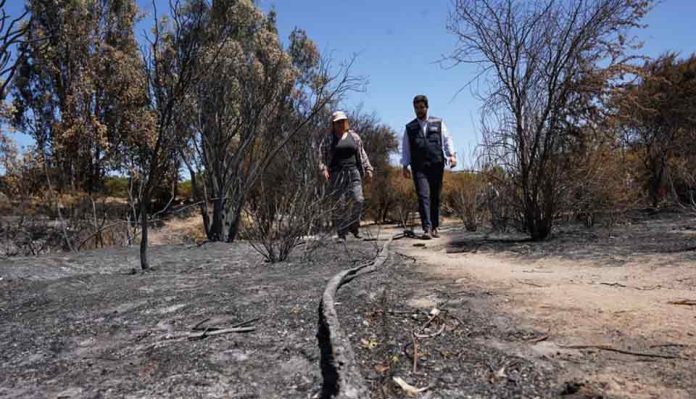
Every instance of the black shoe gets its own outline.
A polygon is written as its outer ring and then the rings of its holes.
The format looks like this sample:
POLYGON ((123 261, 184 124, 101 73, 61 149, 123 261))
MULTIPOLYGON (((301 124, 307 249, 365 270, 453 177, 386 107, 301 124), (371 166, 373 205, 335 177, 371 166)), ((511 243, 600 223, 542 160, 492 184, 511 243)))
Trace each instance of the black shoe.
POLYGON ((429 240, 433 237, 432 236, 430 232, 431 231, 427 231, 422 234, 421 239, 425 240, 429 240))
POLYGON ((355 231, 357 232, 352 232, 352 235, 357 239, 361 239, 364 237, 358 232, 360 231, 355 231))
POLYGON ((340 233, 339 235, 338 233, 336 240, 339 242, 345 242, 346 240, 346 235, 342 233, 340 233))
POLYGON ((436 228, 431 230, 431 236, 434 238, 439 238, 440 236, 437 229, 436 228))

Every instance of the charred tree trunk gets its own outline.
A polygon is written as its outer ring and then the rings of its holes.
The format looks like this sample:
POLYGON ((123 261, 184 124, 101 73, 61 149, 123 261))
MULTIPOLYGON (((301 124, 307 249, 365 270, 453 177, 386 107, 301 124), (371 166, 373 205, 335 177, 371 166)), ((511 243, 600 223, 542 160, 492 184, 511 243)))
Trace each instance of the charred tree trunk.
POLYGON ((214 241, 225 241, 224 231, 225 205, 225 200, 218 195, 213 201, 213 207, 212 222, 210 225, 208 236, 209 240, 214 241))
POLYGON ((141 268, 143 271, 149 269, 149 264, 147 250, 148 252, 148 220, 147 218, 149 198, 143 198, 140 204, 141 237, 140 250, 140 256, 141 268))

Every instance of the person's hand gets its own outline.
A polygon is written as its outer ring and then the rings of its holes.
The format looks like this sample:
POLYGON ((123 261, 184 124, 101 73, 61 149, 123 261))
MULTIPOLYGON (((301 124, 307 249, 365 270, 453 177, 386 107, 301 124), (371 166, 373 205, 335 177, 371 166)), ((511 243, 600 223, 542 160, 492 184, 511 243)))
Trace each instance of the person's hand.
POLYGON ((326 181, 329 181, 330 180, 330 176, 329 171, 325 169, 324 171, 323 169, 323 175, 326 181))
POLYGON ((368 170, 366 173, 366 180, 369 182, 371 182, 373 178, 373 172, 368 170))
POLYGON ((406 166, 402 168, 402 176, 407 179, 411 178, 411 173, 407 166, 406 166))
POLYGON ((450 156, 449 159, 450 168, 453 169, 457 166, 457 161, 456 156, 452 155, 454 156, 450 156))

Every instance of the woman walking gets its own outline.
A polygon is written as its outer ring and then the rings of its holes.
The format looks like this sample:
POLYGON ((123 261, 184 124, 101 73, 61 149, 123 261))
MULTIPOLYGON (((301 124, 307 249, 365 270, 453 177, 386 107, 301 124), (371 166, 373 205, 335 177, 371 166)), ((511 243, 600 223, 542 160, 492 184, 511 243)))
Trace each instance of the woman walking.
POLYGON ((333 222, 340 240, 345 240, 347 231, 351 233, 357 238, 361 238, 359 231, 360 219, 364 200, 362 186, 362 178, 366 177, 369 181, 372 177, 373 170, 358 134, 351 130, 348 119, 345 113, 341 111, 337 111, 332 114, 331 120, 332 126, 331 133, 325 136, 321 143, 320 170, 326 180, 330 182, 331 192, 333 199, 333 222))

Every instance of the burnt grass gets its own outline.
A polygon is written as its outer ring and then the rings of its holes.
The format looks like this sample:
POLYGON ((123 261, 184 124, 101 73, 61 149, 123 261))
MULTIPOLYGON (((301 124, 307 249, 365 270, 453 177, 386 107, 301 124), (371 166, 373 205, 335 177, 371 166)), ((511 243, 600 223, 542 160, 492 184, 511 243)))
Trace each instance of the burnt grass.
MULTIPOLYGON (((286 263, 268 264, 246 243, 151 247, 152 271, 130 275, 129 271, 138 265, 137 248, 111 249, 31 257, 0 258, 0 397, 70 398, 133 397, 319 398, 322 384, 317 341, 317 308, 326 283, 335 273, 374 258, 383 242, 348 241, 347 245, 328 242, 306 258, 300 246, 286 263), (256 330, 190 339, 185 336, 197 326, 204 329, 229 328, 248 321, 256 330)), ((377 271, 357 278, 339 290, 336 307, 342 327, 351 340, 361 371, 374 398, 397 398, 406 396, 392 378, 399 377, 415 387, 429 387, 420 398, 443 398, 594 397, 592 393, 582 394, 582 382, 558 381, 553 363, 532 362, 485 343, 496 342, 531 342, 544 334, 521 329, 486 307, 490 292, 419 274, 413 260, 392 251, 388 262, 377 271), (442 312, 421 333, 433 337, 417 339, 418 361, 413 371, 413 333, 429 320, 428 307, 416 308, 409 300, 427 298, 442 312)), ((696 227, 693 217, 659 216, 638 217, 629 228, 587 230, 576 226, 562 227, 549 242, 531 243, 513 234, 471 233, 462 241, 448 243, 446 250, 503 252, 531 258, 555 255, 579 259, 598 255, 608 262, 622 262, 624 255, 635 253, 671 253, 693 259, 694 237, 683 232, 696 227)))
MULTIPOLYGON (((59 255, 2 259, 0 269, 0 397, 70 398, 131 397, 317 398, 322 385, 316 336, 318 303, 327 280, 337 272, 373 258, 382 242, 349 241, 347 245, 328 243, 308 257, 302 257, 302 248, 286 263, 268 264, 246 244, 207 244, 203 246, 165 246, 152 248, 153 271, 130 275, 129 270, 138 264, 137 249, 111 249, 59 255), (192 340, 183 336, 204 320, 202 326, 223 328, 259 318, 251 323, 257 330, 246 333, 232 333, 192 340)), ((404 397, 390 377, 400 376, 413 385, 430 387, 423 397, 507 397, 554 396, 559 392, 549 371, 545 371, 524 360, 487 347, 475 341, 479 337, 525 334, 516 330, 504 331, 489 321, 491 316, 460 303, 456 314, 445 312, 433 324, 433 328, 446 324, 443 334, 419 343, 418 371, 411 374, 412 363, 408 357, 411 330, 428 319, 424 312, 405 304, 414 291, 448 288, 436 281, 422 282, 410 260, 393 253, 384 267, 376 272, 358 278, 340 290, 337 308, 344 330, 348 333, 373 397, 404 397)), ((463 297, 467 298, 488 294, 471 291, 463 297)))
POLYGON ((0 397, 64 398, 143 397, 309 398, 320 391, 319 351, 316 339, 318 303, 326 282, 333 274, 375 256, 374 243, 353 242, 347 245, 327 244, 308 258, 301 257, 302 248, 288 263, 268 264, 246 244, 207 244, 201 247, 179 246, 154 247, 151 251, 152 272, 129 275, 129 270, 137 264, 137 249, 102 250, 58 256, 1 259, 0 267, 0 397), (203 326, 225 328, 257 318, 254 332, 225 334, 194 340, 180 337, 202 321, 209 319, 203 326))

